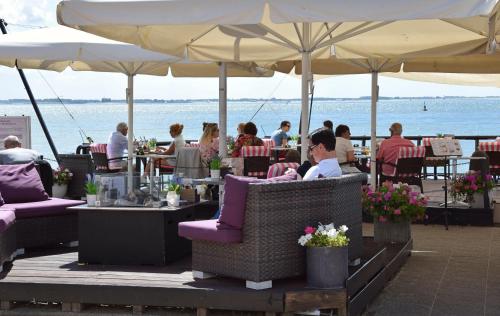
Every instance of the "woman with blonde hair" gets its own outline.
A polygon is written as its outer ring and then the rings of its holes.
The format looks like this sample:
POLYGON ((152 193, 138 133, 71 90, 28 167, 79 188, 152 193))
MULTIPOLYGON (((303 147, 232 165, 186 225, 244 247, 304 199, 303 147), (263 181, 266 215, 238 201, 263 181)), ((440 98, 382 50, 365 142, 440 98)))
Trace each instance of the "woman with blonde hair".
MULTIPOLYGON (((156 147, 156 153, 160 154, 169 155, 174 155, 176 156, 179 149, 185 146, 185 142, 182 133, 183 129, 183 125, 179 123, 174 124, 170 125, 170 134, 173 140, 168 148, 166 149, 162 147, 156 147)), ((176 166, 176 159, 155 159, 155 165, 157 166, 160 164, 165 167, 172 166, 176 166)), ((150 169, 151 167, 149 162, 145 169, 145 175, 149 175, 150 169)))
POLYGON ((203 133, 199 141, 200 147, 199 148, 203 164, 208 167, 208 164, 212 158, 218 155, 219 148, 219 129, 217 123, 207 123, 204 128, 203 133))

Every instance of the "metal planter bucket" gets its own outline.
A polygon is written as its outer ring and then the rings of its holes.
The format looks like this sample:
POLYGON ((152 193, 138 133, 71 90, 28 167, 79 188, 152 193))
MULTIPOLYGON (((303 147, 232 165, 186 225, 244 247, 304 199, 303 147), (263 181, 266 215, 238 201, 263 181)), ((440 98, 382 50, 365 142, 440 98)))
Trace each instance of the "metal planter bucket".
POLYGON ((380 222, 376 220, 374 222, 374 238, 375 242, 384 243, 406 243, 411 237, 411 226, 409 221, 396 222, 389 222, 391 221, 384 222, 380 222))
MULTIPOLYGON (((472 199, 472 200, 470 203, 470 207, 473 208, 484 208, 484 193, 474 193, 472 199)), ((490 207, 491 199, 491 191, 489 191, 488 194, 488 200, 489 202, 487 206, 488 208, 490 207)))
POLYGON ((348 247, 307 247, 307 281, 308 287, 315 288, 345 288, 345 281, 348 276, 348 247))

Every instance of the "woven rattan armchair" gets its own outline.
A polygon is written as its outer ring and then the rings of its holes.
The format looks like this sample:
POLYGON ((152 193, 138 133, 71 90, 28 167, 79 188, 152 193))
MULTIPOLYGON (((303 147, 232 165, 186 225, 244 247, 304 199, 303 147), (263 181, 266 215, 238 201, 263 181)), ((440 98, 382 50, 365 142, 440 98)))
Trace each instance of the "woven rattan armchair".
POLYGON ((349 259, 353 262, 359 262, 362 252, 362 229, 361 184, 366 178, 366 174, 353 174, 335 178, 328 178, 309 181, 298 181, 250 184, 247 198, 242 243, 224 243, 201 240, 192 240, 192 254, 193 276, 198 277, 208 277, 213 274, 243 279, 247 281, 247 287, 259 289, 272 287, 272 280, 304 275, 305 271, 305 248, 300 246, 297 241, 306 226, 315 225, 319 222, 326 224, 332 222, 336 225, 348 225, 349 249, 349 259))

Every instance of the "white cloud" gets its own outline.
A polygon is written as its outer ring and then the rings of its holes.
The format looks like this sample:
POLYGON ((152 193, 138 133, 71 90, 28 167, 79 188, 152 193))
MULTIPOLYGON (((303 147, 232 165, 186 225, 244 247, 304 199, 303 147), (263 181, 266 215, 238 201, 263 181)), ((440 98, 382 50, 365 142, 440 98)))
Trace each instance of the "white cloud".
POLYGON ((56 6, 59 0, 2 0, 0 3, 0 17, 4 19, 8 23, 12 24, 11 27, 16 27, 16 30, 20 29, 15 24, 39 26, 52 26, 57 24, 56 17, 56 6))

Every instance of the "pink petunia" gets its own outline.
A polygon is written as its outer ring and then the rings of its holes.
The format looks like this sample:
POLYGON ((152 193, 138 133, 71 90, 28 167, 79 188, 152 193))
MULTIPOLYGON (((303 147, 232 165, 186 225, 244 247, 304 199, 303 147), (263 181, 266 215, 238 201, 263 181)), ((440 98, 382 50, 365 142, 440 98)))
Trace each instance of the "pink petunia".
POLYGON ((399 209, 395 209, 393 213, 395 214, 393 215, 401 215, 401 210, 399 209))
POLYGON ((381 222, 386 222, 387 220, 388 219, 384 216, 379 216, 378 221, 381 222))
POLYGON ((309 226, 307 226, 304 231, 307 234, 315 234, 313 233, 317 230, 313 227, 309 226))
POLYGON ((384 195, 384 199, 387 201, 389 201, 391 199, 392 195, 390 192, 388 192, 384 195))

